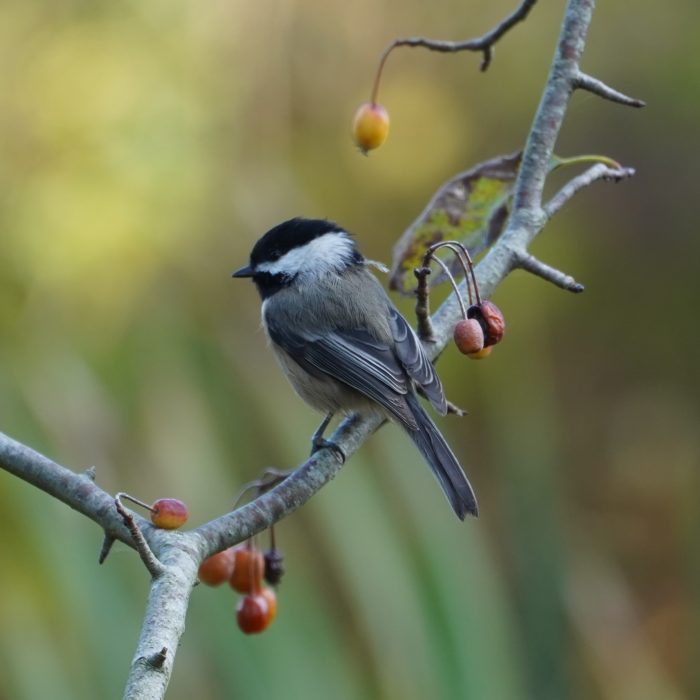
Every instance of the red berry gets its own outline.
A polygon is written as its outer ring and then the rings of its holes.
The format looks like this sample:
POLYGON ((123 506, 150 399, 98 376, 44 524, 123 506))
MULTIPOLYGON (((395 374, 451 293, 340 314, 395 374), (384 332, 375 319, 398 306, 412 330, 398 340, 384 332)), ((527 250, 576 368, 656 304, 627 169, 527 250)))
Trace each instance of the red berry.
POLYGON ((199 568, 198 575, 201 582, 207 585, 217 586, 230 579, 233 572, 235 555, 232 547, 228 549, 213 555, 204 560, 199 568))
POLYGON ((176 529, 182 526, 188 520, 188 510, 186 504, 177 499, 167 498, 163 498, 154 502, 151 507, 151 520, 156 527, 167 529, 176 529))
POLYGON ((264 569, 264 559, 262 553, 251 545, 248 544, 234 548, 234 565, 232 574, 229 581, 232 588, 241 593, 251 593, 259 590, 261 586, 264 569))
POLYGON ((254 595, 249 593, 241 599, 237 607, 237 622, 239 627, 244 633, 249 634, 259 633, 265 630, 271 621, 267 599, 261 594, 254 595))
POLYGON ((360 150, 365 154, 369 151, 377 148, 383 144, 387 137, 389 129, 389 115, 385 108, 377 103, 368 102, 362 104, 357 111, 354 118, 352 132, 354 141, 360 150))
POLYGON ((481 326, 477 320, 473 319, 462 319, 456 324, 453 335, 454 341, 458 349, 464 354, 468 355, 482 351, 484 344, 484 334, 481 326))

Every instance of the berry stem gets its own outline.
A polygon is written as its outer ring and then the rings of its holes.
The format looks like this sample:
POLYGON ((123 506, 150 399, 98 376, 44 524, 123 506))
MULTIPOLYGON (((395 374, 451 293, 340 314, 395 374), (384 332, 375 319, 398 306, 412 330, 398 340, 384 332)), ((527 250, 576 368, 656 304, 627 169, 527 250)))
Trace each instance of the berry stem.
POLYGON ((114 498, 114 504, 124 524, 129 531, 132 537, 134 547, 140 556, 143 562, 153 579, 159 578, 165 571, 165 566, 160 562, 151 549, 135 519, 126 509, 120 499, 125 498, 143 506, 143 504, 139 501, 122 492, 118 492, 114 498))
MULTIPOLYGON (((450 242, 457 246, 461 252, 462 256, 460 257, 460 261, 464 267, 466 261, 471 277, 477 304, 480 305, 481 301, 478 285, 475 274, 474 265, 468 250, 461 242, 450 242)), ((465 279, 466 281, 467 270, 465 266, 465 279)), ((470 298, 470 304, 471 302, 471 296, 470 298)))
MULTIPOLYGON (((425 265, 430 259, 434 259, 440 263, 443 269, 450 278, 459 300, 461 309, 464 310, 464 306, 460 295, 457 289, 453 278, 442 262, 435 256, 435 252, 441 248, 445 247, 450 249, 454 253, 463 269, 465 276, 465 284, 470 305, 473 301, 472 297, 471 286, 473 286, 477 304, 481 304, 481 300, 472 259, 466 247, 461 243, 457 241, 441 241, 430 246, 427 250, 424 260, 425 265)), ((466 317, 463 312, 464 319, 466 317)))
POLYGON ((244 485, 234 501, 232 511, 237 508, 245 495, 252 490, 257 490, 257 495, 261 495, 278 485, 288 477, 291 472, 272 468, 268 468, 264 472, 261 478, 251 481, 244 485))
POLYGON ((472 292, 468 268, 464 260, 461 255, 461 250, 451 241, 440 243, 440 247, 446 247, 454 253, 464 272, 465 279, 465 283, 468 299, 470 306, 473 304, 472 292))
POLYGON ((426 258, 427 260, 432 259, 439 265, 447 276, 455 292, 459 303, 463 318, 467 321, 467 313, 465 305, 456 282, 446 263, 445 263, 430 251, 426 258))
POLYGON ((370 101, 372 105, 376 105, 378 96, 379 87, 384 66, 389 55, 396 45, 394 42, 387 47, 385 49, 380 60, 374 82, 371 94, 370 101))
POLYGON ((465 278, 465 284, 470 305, 473 305, 472 291, 471 289, 472 283, 474 287, 474 294, 479 302, 479 296, 478 287, 472 273, 472 282, 470 285, 470 270, 473 274, 473 268, 471 259, 467 250, 462 244, 456 241, 445 241, 437 244, 432 248, 436 249, 443 247, 447 247, 454 253, 463 269, 465 278))
POLYGON ((623 169, 620 163, 609 157, 601 155, 589 154, 570 157, 560 157, 553 154, 551 161, 552 169, 562 166, 575 165, 579 164, 600 163, 604 164, 610 167, 619 170, 623 169))
POLYGON ((123 492, 119 492, 115 497, 117 499, 124 499, 132 502, 153 513, 153 508, 148 504, 128 494, 123 492))

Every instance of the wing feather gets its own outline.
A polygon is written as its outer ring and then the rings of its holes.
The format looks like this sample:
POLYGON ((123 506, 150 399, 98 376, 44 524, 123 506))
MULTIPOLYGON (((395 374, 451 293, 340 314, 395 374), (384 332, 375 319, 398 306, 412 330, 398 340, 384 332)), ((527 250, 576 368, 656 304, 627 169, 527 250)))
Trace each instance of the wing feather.
POLYGON ((404 397, 411 389, 405 370, 393 350, 362 329, 338 330, 320 336, 289 331, 283 331, 268 320, 267 328, 271 339, 305 370, 316 375, 320 372, 336 379, 375 401, 408 428, 415 429, 417 425, 404 397))
POLYGON ((419 339, 411 327, 395 308, 390 308, 390 324, 395 344, 396 354, 410 376, 424 391, 434 408, 442 415, 447 415, 447 403, 440 380, 425 352, 419 339))

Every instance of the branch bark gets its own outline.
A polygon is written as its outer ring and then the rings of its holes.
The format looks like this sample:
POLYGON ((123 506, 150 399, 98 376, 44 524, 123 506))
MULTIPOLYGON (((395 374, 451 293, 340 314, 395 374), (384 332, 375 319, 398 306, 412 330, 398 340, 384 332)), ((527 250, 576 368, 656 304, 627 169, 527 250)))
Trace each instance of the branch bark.
MULTIPOLYGON (((240 508, 188 532, 158 530, 144 519, 138 519, 139 530, 159 563, 150 592, 143 626, 124 695, 126 699, 153 700, 163 697, 168 684, 199 564, 204 558, 265 529, 303 505, 342 468, 334 453, 325 448, 313 455, 279 485, 240 508)), ((629 177, 634 171, 597 164, 571 181, 544 206, 541 199, 549 164, 571 95, 576 88, 591 89, 611 99, 610 92, 580 71, 579 64, 594 6, 594 0, 569 0, 547 82, 524 149, 515 189, 511 215, 506 230, 475 269, 482 295, 488 298, 512 270, 521 266, 577 292, 578 286, 568 276, 534 259, 527 250, 548 219, 582 188, 599 179, 629 177)), ((98 487, 88 476, 74 473, 0 433, 0 466, 50 494, 99 524, 109 536, 134 546, 132 536, 116 510, 113 497, 98 487)), ((331 438, 349 458, 381 424, 381 419, 353 415, 342 422, 331 438)), ((432 318, 433 341, 425 346, 431 359, 437 358, 452 337, 452 329, 460 316, 458 296, 451 294, 432 318)), ((525 16, 536 0, 524 0, 516 12, 479 41, 485 43, 474 50, 487 51, 506 30, 525 16)))

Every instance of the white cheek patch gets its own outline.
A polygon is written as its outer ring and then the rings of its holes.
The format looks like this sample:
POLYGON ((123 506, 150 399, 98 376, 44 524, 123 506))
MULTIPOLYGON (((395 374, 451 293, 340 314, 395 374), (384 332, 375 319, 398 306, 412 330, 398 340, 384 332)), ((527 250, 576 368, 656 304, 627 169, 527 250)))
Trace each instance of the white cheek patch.
POLYGON ((289 251, 277 261, 261 263, 255 267, 256 272, 265 272, 273 275, 282 274, 290 276, 312 272, 316 274, 322 274, 336 270, 345 266, 351 258, 353 253, 353 242, 346 234, 337 232, 330 232, 316 238, 304 245, 289 251))

